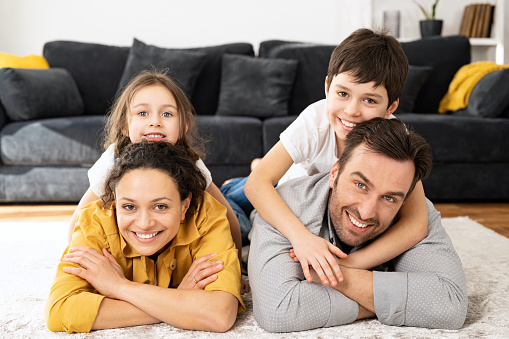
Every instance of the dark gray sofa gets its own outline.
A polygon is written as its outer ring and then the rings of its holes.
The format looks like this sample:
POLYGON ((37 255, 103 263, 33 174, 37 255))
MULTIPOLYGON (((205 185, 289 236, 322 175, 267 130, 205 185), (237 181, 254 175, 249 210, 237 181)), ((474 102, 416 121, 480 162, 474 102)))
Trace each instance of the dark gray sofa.
MULTIPOLYGON (((159 67, 170 67, 162 61, 177 56, 187 62, 192 59, 194 75, 178 74, 178 70, 170 69, 186 90, 195 106, 200 133, 207 139, 205 162, 211 171, 216 185, 231 177, 248 175, 251 159, 262 156, 277 142, 279 135, 308 104, 324 98, 324 83, 329 57, 335 46, 273 40, 260 43, 258 56, 254 57, 253 45, 241 43, 181 50, 159 48, 137 42, 143 53, 134 54, 132 48, 66 41, 47 42, 43 54, 52 68, 45 70, 0 69, 0 202, 77 202, 88 187, 87 170, 101 154, 101 135, 107 109, 113 101, 126 70, 133 67, 141 55, 150 55, 159 67)), ((463 110, 454 114, 437 114, 438 105, 455 73, 461 66, 470 62, 470 44, 464 36, 431 38, 401 43, 411 66, 399 108, 396 115, 425 137, 433 148, 435 165, 430 177, 424 181, 426 195, 433 201, 509 201, 509 185, 509 109, 508 92, 501 90, 498 97, 504 101, 495 108, 463 110)), ((479 83, 473 91, 481 108, 486 86, 495 86, 501 79, 487 79, 483 84, 479 83)))

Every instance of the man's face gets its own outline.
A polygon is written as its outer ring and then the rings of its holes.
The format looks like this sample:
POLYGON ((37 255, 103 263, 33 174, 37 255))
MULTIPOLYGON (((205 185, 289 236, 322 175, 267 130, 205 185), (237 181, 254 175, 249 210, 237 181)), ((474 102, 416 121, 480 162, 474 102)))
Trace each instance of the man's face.
POLYGON ((332 223, 340 240, 350 246, 358 246, 377 236, 386 230, 400 209, 409 190, 413 179, 415 168, 412 161, 398 161, 391 159, 384 155, 374 153, 368 150, 361 144, 353 152, 350 159, 340 173, 336 162, 329 176, 329 183, 332 190, 330 205, 330 214, 332 223))

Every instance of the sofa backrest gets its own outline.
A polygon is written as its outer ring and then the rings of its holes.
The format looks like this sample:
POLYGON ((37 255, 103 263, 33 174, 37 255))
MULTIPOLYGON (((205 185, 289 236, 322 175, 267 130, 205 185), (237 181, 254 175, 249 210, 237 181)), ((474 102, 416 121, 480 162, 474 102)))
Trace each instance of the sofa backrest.
MULTIPOLYGON (((131 47, 120 47, 89 43, 66 41, 53 41, 45 44, 43 54, 51 67, 61 67, 67 69, 73 77, 82 96, 85 108, 85 115, 101 115, 105 114, 114 101, 129 53, 131 47)), ((253 46, 248 43, 231 43, 223 45, 182 49, 188 51, 200 51, 206 54, 205 63, 194 88, 191 100, 198 115, 214 115, 217 108, 220 89, 221 65, 222 55, 226 53, 254 56, 253 46)))
POLYGON ((289 115, 299 115, 309 104, 325 98, 325 82, 330 56, 336 46, 328 45, 304 43, 286 42, 275 40, 260 43, 260 57, 290 59, 297 60, 298 64, 293 87, 289 103, 289 115))
POLYGON ((413 113, 437 113, 440 101, 446 93, 451 82, 457 71, 464 65, 470 63, 471 59, 470 43, 467 37, 463 36, 435 36, 414 41, 401 43, 403 49, 408 59, 410 65, 425 66, 430 66, 432 69, 421 88, 415 100, 413 113))
MULTIPOLYGON (((414 104, 413 112, 420 113, 438 113, 438 106, 440 101, 445 94, 453 77, 460 67, 470 62, 470 46, 468 38, 461 36, 439 36, 401 43, 403 49, 409 61, 409 65, 422 66, 430 66, 431 70, 420 90, 414 104)), ((289 104, 289 115, 298 115, 308 105, 321 99, 325 98, 324 83, 327 72, 330 56, 336 46, 304 43, 276 40, 268 40, 260 44, 260 57, 294 59, 299 62, 292 93, 289 104)))
POLYGON ((51 67, 59 67, 67 69, 70 73, 75 81, 84 103, 84 114, 89 115, 104 115, 113 102, 117 89, 129 52, 129 47, 120 47, 103 45, 99 44, 68 41, 53 41, 44 44, 43 54, 51 67))

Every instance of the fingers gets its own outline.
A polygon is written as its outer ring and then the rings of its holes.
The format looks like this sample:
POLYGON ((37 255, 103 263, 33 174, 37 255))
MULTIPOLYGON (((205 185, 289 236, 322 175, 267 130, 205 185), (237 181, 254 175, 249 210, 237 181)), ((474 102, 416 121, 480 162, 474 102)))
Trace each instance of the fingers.
POLYGON ((197 281, 201 281, 206 278, 214 274, 219 272, 223 269, 223 265, 222 261, 208 261, 210 262, 201 263, 197 269, 192 274, 192 275, 197 281))
POLYGON ((330 252, 340 258, 347 258, 348 255, 346 254, 337 247, 329 242, 328 243, 328 247, 330 252))
POLYGON ((192 267, 193 265, 195 266, 203 262, 205 262, 209 260, 217 255, 216 253, 212 253, 212 254, 205 255, 197 259, 193 262, 192 267))
POLYGON ((64 267, 63 270, 64 272, 75 275, 84 279, 85 279, 86 273, 87 272, 85 269, 73 267, 64 267))
POLYGON ((196 288, 200 289, 204 289, 207 285, 211 283, 217 279, 217 275, 215 274, 213 274, 209 276, 202 280, 198 281, 195 287, 196 288))
POLYGON ((312 278, 309 269, 309 264, 308 266, 307 261, 301 261, 301 267, 302 267, 305 279, 309 282, 312 282, 312 278))
POLYGON ((114 256, 105 249, 107 248, 103 248, 102 251, 103 255, 111 262, 117 264, 117 262, 114 256))
POLYGON ((246 282, 245 282, 243 278, 241 278, 241 295, 243 295, 245 293, 249 293, 250 289, 250 285, 246 282))

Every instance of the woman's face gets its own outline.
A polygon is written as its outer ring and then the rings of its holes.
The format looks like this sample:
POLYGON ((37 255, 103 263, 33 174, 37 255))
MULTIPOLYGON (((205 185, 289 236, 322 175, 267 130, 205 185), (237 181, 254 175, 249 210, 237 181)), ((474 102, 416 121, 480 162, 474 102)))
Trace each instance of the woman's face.
POLYGON ((190 196, 182 201, 178 192, 176 183, 167 173, 153 169, 136 169, 125 174, 119 181, 115 189, 117 222, 120 233, 129 244, 140 254, 146 256, 158 253, 165 249, 177 233, 180 227, 180 222, 184 220, 191 198, 190 196))

